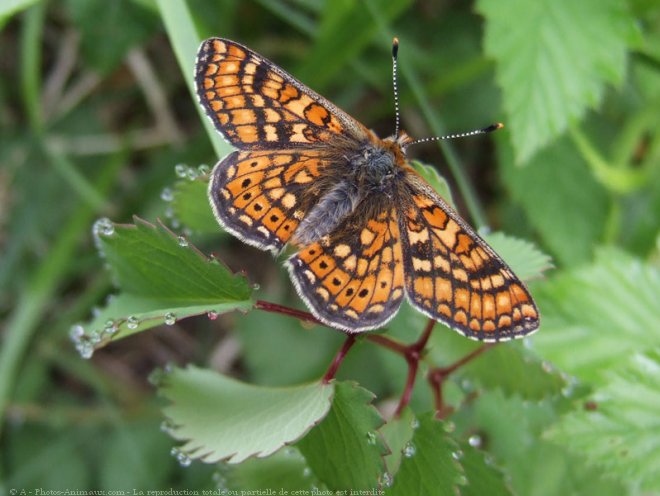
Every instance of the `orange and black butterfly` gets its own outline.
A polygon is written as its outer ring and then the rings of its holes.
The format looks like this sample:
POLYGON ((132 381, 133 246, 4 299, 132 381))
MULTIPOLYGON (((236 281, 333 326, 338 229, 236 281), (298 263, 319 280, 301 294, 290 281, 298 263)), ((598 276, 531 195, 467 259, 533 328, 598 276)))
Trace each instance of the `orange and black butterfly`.
POLYGON ((382 327, 396 314, 405 296, 421 312, 442 322, 470 338, 487 341, 498 341, 525 336, 539 327, 539 313, 527 289, 506 264, 407 162, 405 153, 412 140, 402 131, 383 139, 268 60, 234 41, 213 37, 201 43, 196 64, 196 84, 200 102, 219 132, 237 149, 214 167, 209 187, 210 200, 217 219, 225 229, 250 245, 277 253, 290 243, 299 250, 285 262, 298 293, 318 319, 331 326, 353 334, 382 327))

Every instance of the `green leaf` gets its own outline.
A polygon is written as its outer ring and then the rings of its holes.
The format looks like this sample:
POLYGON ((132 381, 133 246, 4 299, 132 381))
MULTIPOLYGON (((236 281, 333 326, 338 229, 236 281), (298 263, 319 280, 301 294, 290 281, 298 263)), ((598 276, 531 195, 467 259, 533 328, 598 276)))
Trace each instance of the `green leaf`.
POLYGON ((171 205, 173 217, 184 226, 199 234, 212 234, 216 235, 224 232, 222 228, 213 215, 210 205, 207 192, 208 186, 208 177, 200 177, 192 181, 186 180, 176 182, 172 192, 172 201, 171 205))
POLYGON ((586 262, 591 259, 593 247, 602 237, 609 208, 609 201, 607 192, 594 178, 583 161, 568 140, 563 139, 533 157, 528 167, 516 167, 513 163, 512 148, 502 141, 498 142, 499 163, 503 183, 515 201, 520 204, 532 225, 541 237, 543 244, 558 261, 560 265, 570 266, 586 262))
POLYGON ((530 338, 536 350, 563 370, 585 381, 599 383, 607 369, 620 363, 621 357, 651 349, 660 342, 660 306, 660 270, 614 248, 604 248, 597 251, 596 258, 592 265, 562 273, 538 287, 536 294, 543 318, 541 331, 530 338))
POLYGON ((387 451, 378 430, 384 422, 371 403, 374 397, 371 393, 353 383, 337 382, 335 388, 335 395, 331 410, 321 423, 311 431, 297 445, 315 475, 331 489, 335 490, 362 489, 372 489, 378 486, 379 481, 385 470, 384 457, 387 451))
POLYGON ((292 444, 303 436, 328 413, 335 388, 332 384, 315 383, 285 388, 265 388, 243 383, 211 371, 189 366, 183 370, 178 368, 165 375, 164 383, 159 390, 172 404, 164 408, 164 413, 171 423, 170 433, 175 439, 186 442, 178 449, 183 459, 199 459, 209 464, 223 460, 233 464, 242 462, 250 457, 267 457, 288 444, 292 444))
POLYGON ((626 367, 610 376, 610 381, 603 387, 595 391, 592 397, 593 407, 574 411, 566 415, 546 433, 546 437, 565 446, 579 456, 602 468, 605 473, 624 482, 637 492, 660 492, 660 448, 660 369, 660 353, 657 349, 647 354, 633 356, 626 367))
POLYGON ((480 450, 476 449, 467 443, 461 443, 461 451, 463 454, 460 458, 460 462, 464 470, 468 483, 459 489, 461 496, 480 496, 484 495, 493 496, 508 496, 514 494, 508 482, 505 474, 499 467, 495 466, 490 455, 480 450))
POLYGON ((98 247, 108 263, 118 286, 123 290, 118 297, 111 298, 107 306, 86 326, 75 326, 72 330, 72 336, 80 353, 87 357, 97 348, 114 339, 118 339, 163 323, 172 324, 178 319, 206 313, 213 319, 219 314, 238 309, 247 310, 251 308, 250 287, 245 277, 233 275, 226 267, 216 260, 207 258, 193 247, 185 238, 177 237, 161 225, 155 226, 136 218, 135 225, 120 225, 103 218, 96 223, 94 229, 98 247))
POLYGON ((607 84, 621 84, 625 73, 627 45, 634 43, 638 37, 634 20, 628 11, 625 3, 617 0, 540 0, 532 2, 525 0, 479 0, 477 10, 486 18, 485 41, 485 52, 496 60, 496 78, 503 92, 504 107, 508 115, 506 126, 510 129, 517 162, 524 162, 539 149, 564 132, 571 122, 581 119, 588 108, 595 108, 601 101, 607 84), (512 11, 521 20, 512 22, 512 11))
POLYGON ((532 279, 540 277, 545 271, 552 267, 551 258, 547 255, 539 250, 533 243, 507 235, 501 232, 496 232, 483 235, 484 240, 508 263, 518 277, 522 280, 528 281, 532 279))
POLYGON ((431 496, 435 495, 444 496, 458 493, 459 484, 465 483, 465 478, 462 467, 457 461, 460 455, 458 446, 448 433, 449 425, 433 418, 432 414, 424 414, 419 419, 419 425, 415 431, 411 443, 406 447, 399 471, 394 478, 394 482, 386 494, 390 496, 404 495, 409 496, 431 496))
POLYGON ((440 175, 436 168, 430 165, 426 165, 418 161, 414 160, 409 163, 415 170, 419 174, 423 177, 444 200, 451 206, 455 208, 455 206, 449 185, 442 175, 440 175))
POLYGON ((316 327, 311 329, 306 328, 298 321, 290 317, 261 311, 253 311, 242 318, 236 324, 239 332, 235 333, 236 338, 242 343, 243 359, 251 382, 269 386, 274 386, 304 382, 320 377, 324 373, 344 338, 343 334, 316 327), (291 357, 296 357, 295 363, 291 362, 291 357), (284 368, 283 363, 290 363, 284 368))
POLYGON ((265 495, 269 489, 273 495, 277 494, 282 490, 290 492, 304 488, 319 487, 320 483, 315 479, 304 458, 296 448, 287 447, 266 458, 262 459, 249 459, 237 465, 226 465, 222 468, 221 485, 228 489, 248 492, 253 490, 256 495, 260 490, 265 495))
POLYGON ((458 370, 460 377, 468 381, 474 381, 479 385, 487 389, 493 389, 498 388, 508 395, 519 395, 523 398, 530 400, 538 400, 548 397, 558 395, 567 384, 561 373, 548 363, 541 360, 532 353, 524 348, 521 343, 507 343, 498 345, 458 370))
POLYGON ((575 456, 565 449, 542 438, 542 432, 557 419, 554 403, 549 401, 531 402, 515 397, 506 397, 500 392, 484 392, 475 402, 473 406, 471 431, 476 432, 481 436, 483 449, 492 455, 497 464, 510 476, 511 485, 515 494, 542 496, 554 496, 562 494, 589 496, 596 494, 600 496, 618 496, 625 493, 619 483, 604 478, 601 472, 590 467, 583 457, 575 456))
POLYGON ((386 443, 390 450, 389 454, 385 456, 385 461, 387 473, 393 476, 398 472, 404 451, 413 437, 415 427, 418 426, 418 421, 410 408, 405 408, 399 418, 395 418, 386 423, 381 427, 380 431, 384 438, 386 443))

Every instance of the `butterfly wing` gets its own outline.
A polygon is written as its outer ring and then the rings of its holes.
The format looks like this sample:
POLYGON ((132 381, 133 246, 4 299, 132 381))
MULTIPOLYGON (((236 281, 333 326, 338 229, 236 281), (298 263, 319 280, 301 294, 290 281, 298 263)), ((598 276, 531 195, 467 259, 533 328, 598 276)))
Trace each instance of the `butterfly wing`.
POLYGON ((334 231, 320 240, 303 248, 289 259, 286 264, 299 294, 317 318, 327 324, 351 333, 361 332, 382 327, 395 315, 404 297, 402 251, 396 208, 391 203, 382 200, 371 202, 363 201, 334 231))
POLYGON ((536 330, 539 325, 539 313, 528 290, 507 265, 482 238, 477 235, 460 217, 423 179, 410 169, 404 188, 406 198, 402 203, 400 218, 406 293, 411 303, 423 313, 446 324, 469 338, 486 341, 502 341, 524 336, 536 330))
POLYGON ((322 150, 239 151, 231 153, 216 165, 212 173, 208 192, 216 218, 225 229, 245 242, 264 250, 279 252, 289 240, 302 220, 319 199, 335 182, 334 176, 328 174, 325 169, 334 167, 332 161, 322 150))
POLYGON ((219 38, 210 38, 202 43, 198 51, 195 77, 197 92, 200 102, 215 126, 232 145, 242 150, 275 150, 295 148, 314 147, 325 144, 332 139, 342 139, 352 143, 366 139, 369 131, 343 111, 298 81, 276 65, 247 48, 235 42, 219 38))

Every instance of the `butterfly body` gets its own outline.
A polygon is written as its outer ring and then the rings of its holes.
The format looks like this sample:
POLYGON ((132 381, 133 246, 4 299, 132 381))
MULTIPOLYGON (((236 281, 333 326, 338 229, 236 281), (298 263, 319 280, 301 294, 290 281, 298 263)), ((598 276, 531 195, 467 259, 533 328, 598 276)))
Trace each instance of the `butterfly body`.
POLYGON ((267 60, 236 42, 215 37, 202 43, 197 59, 196 78, 199 100, 216 127, 230 143, 238 148, 215 166, 209 186, 209 195, 216 218, 227 230, 252 246, 278 253, 289 243, 299 250, 286 261, 293 284, 316 317, 331 326, 354 333, 383 327, 396 313, 405 297, 424 314, 443 322, 470 338, 491 341, 504 340, 525 335, 538 328, 538 312, 529 293, 507 265, 407 163, 405 151, 411 139, 403 132, 383 140, 340 109, 267 60))

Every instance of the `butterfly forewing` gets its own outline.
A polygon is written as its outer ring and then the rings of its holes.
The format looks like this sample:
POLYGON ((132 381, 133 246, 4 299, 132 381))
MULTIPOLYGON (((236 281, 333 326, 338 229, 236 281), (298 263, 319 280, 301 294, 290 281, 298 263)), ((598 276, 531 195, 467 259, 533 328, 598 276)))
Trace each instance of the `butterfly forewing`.
POLYGON ((200 102, 215 126, 230 143, 240 149, 248 150, 272 150, 314 146, 327 143, 339 136, 345 139, 363 139, 368 131, 356 121, 274 64, 238 43, 219 38, 212 38, 203 42, 198 52, 196 70, 196 87, 200 102))
POLYGON ((217 164, 213 171, 209 188, 209 195, 216 218, 229 231, 247 243, 262 249, 279 252, 290 239, 301 221, 329 186, 326 169, 333 165, 324 154, 314 150, 280 150, 270 151, 234 152, 217 164))

